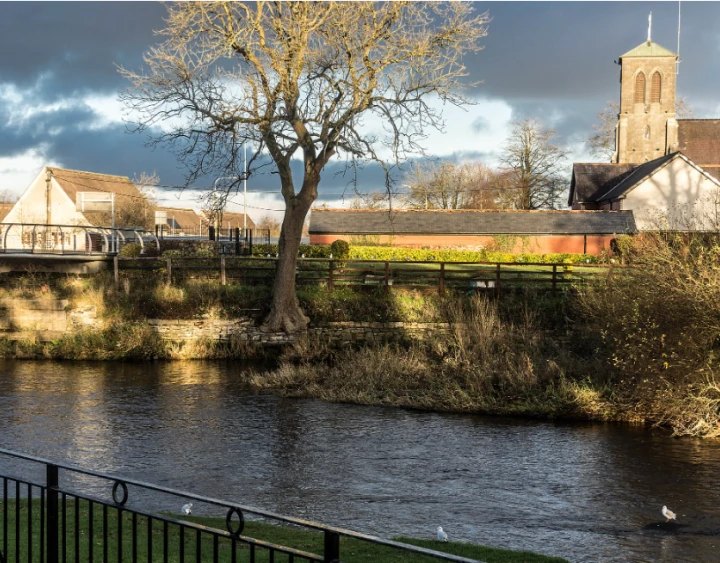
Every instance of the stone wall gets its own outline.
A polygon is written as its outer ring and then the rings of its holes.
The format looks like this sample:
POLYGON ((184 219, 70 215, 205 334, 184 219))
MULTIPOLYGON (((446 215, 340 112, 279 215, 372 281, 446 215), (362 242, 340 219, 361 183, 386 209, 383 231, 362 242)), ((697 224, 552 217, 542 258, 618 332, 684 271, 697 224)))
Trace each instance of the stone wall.
MULTIPOLYGON (((88 330, 101 330, 105 327, 102 319, 98 319, 95 307, 90 306, 82 308, 69 309, 67 300, 37 300, 7 299, 0 301, 0 338, 15 340, 53 340, 61 337, 65 334, 88 330)), ((270 345, 288 343, 297 339, 298 335, 289 336, 284 333, 265 333, 260 331, 254 319, 249 316, 233 319, 214 319, 180 320, 148 319, 147 323, 163 340, 182 342, 197 340, 228 341, 232 339, 270 345)), ((450 331, 449 323, 359 322, 332 322, 308 328, 307 334, 331 342, 353 342, 362 341, 377 342, 407 339, 423 339, 432 334, 450 331)))
POLYGON ((37 337, 42 340, 50 340, 64 335, 68 328, 66 309, 68 305, 68 300, 42 299, 0 299, 0 336, 13 340, 29 339, 34 341, 37 337))
MULTIPOLYGON (((271 344, 279 344, 293 342, 299 335, 288 336, 284 333, 262 333, 251 318, 241 318, 231 320, 166 320, 152 319, 147 322, 162 339, 172 341, 185 341, 203 339, 227 341, 233 338, 243 341, 271 344)), ((306 333, 331 342, 371 341, 375 342, 397 340, 406 338, 421 339, 438 332, 447 332, 450 328, 449 323, 357 322, 333 322, 318 326, 311 326, 306 333)))

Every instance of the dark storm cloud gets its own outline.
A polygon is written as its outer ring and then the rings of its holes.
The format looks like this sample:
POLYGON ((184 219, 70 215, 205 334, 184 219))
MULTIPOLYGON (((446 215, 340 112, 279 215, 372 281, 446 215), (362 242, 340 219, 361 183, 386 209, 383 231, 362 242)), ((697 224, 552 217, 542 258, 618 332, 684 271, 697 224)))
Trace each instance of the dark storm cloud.
POLYGON ((10 82, 22 87, 33 86, 41 75, 48 75, 50 79, 45 84, 44 94, 53 100, 78 91, 113 92, 126 86, 114 64, 121 64, 134 68, 141 64, 143 52, 156 41, 151 31, 162 27, 165 7, 156 2, 0 2, 0 82, 10 82))
MULTIPOLYGON (((505 3, 477 2, 477 10, 490 10, 489 36, 484 39, 485 49, 468 61, 472 78, 484 80, 477 90, 478 94, 506 99, 565 99, 589 97, 601 100, 619 98, 619 67, 612 62, 647 39, 647 13, 653 12, 653 40, 674 52, 677 48, 678 4, 673 2, 511 2, 505 3)), ((682 4, 681 56, 683 60, 679 80, 679 92, 693 98, 716 98, 720 89, 720 43, 716 24, 720 19, 720 3, 695 2, 682 4)))
MULTIPOLYGON (((40 112, 20 124, 8 125, 11 109, 0 99, 0 157, 18 154, 44 143, 47 157, 71 168, 128 175, 143 171, 156 171, 164 184, 183 184, 181 168, 166 148, 147 149, 142 136, 126 134, 123 124, 112 124, 97 130, 98 116, 79 100, 86 94, 113 95, 128 85, 116 70, 115 63, 138 70, 144 52, 160 39, 151 32, 162 28, 166 7, 156 2, 0 3, 0 84, 13 85, 24 92, 30 89, 34 100, 26 96, 22 103, 32 106, 51 101, 75 100, 54 111, 40 112)), ((653 10, 653 40, 674 51, 677 39, 677 4, 666 2, 618 3, 544 2, 522 3, 477 2, 478 11, 489 9, 492 19, 483 51, 467 59, 472 80, 485 80, 473 93, 478 97, 504 101, 512 107, 513 118, 536 117, 555 129, 566 140, 588 137, 597 114, 607 101, 619 98, 619 69, 612 60, 643 42, 646 36, 648 11, 653 10)), ((716 117, 704 114, 717 107, 720 88, 720 40, 716 24, 720 19, 720 3, 683 3, 682 62, 677 91, 696 107, 697 117, 716 117)), ((320 185, 322 194, 352 193, 352 175, 340 173, 345 164, 335 160, 328 165, 320 185)), ((364 192, 384 189, 384 173, 378 165, 368 164, 357 174, 358 190, 364 192)), ((268 174, 253 179, 253 186, 278 189, 278 176, 268 174)), ((471 125, 476 133, 488 130, 481 118, 471 125)), ((452 156, 458 160, 472 157, 472 151, 452 156)), ((301 172, 300 162, 294 163, 296 176, 301 172)), ((213 178, 206 178, 203 185, 211 185, 213 178)), ((394 177, 399 180, 403 173, 397 170, 394 177)), ((482 160, 490 155, 476 154, 482 160)))

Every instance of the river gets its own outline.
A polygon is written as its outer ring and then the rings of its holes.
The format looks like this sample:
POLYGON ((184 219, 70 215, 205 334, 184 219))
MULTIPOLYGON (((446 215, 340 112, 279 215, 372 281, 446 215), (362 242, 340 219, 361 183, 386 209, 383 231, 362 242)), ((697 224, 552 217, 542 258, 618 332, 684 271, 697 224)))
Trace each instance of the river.
POLYGON ((238 382, 239 364, 206 362, 150 363, 63 363, 0 360, 0 447, 83 466, 385 537, 400 535, 431 538, 441 524, 452 539, 561 556, 573 562, 674 562, 711 563, 720 561, 720 442, 673 438, 664 432, 613 424, 571 424, 465 415, 427 413, 403 409, 333 404, 312 400, 287 399, 251 393, 238 382), (679 527, 667 532, 657 528, 663 504, 677 512, 679 527))

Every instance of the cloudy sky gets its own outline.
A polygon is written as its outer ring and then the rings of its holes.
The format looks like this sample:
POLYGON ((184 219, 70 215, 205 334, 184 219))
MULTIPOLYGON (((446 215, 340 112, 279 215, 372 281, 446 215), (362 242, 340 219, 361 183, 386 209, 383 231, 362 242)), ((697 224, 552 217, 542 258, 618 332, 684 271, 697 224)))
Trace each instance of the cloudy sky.
MULTIPOLYGON (((127 133, 117 93, 128 85, 116 70, 116 64, 138 69, 143 53, 157 40, 152 31, 163 27, 164 5, 152 2, 74 2, 30 3, 0 2, 0 190, 20 194, 45 164, 96 172, 133 176, 143 171, 159 174, 162 184, 175 185, 184 181, 173 155, 161 148, 147 149, 141 135, 127 133)), ((596 114, 608 101, 619 98, 619 67, 612 61, 646 39, 648 12, 653 11, 653 40, 675 52, 677 45, 678 7, 677 2, 475 2, 477 11, 489 11, 492 19, 484 50, 467 61, 472 77, 484 82, 471 93, 477 103, 466 111, 455 109, 446 113, 447 130, 433 134, 425 145, 433 156, 461 161, 476 160, 494 164, 512 119, 534 117, 556 130, 576 161, 591 160, 586 145, 596 114)), ((697 117, 720 117, 720 2, 688 2, 682 4, 681 57, 678 94, 687 97, 697 117)), ((277 190, 277 176, 267 175, 249 180, 248 213, 255 217, 282 206, 273 196, 254 192, 277 190)), ((334 174, 342 166, 332 162, 321 183, 322 199, 336 205, 347 184, 347 179, 334 174)), ((383 179, 376 167, 368 166, 358 175, 360 191, 382 190, 383 179)), ((188 192, 160 193, 165 205, 190 207, 194 204, 188 192)))

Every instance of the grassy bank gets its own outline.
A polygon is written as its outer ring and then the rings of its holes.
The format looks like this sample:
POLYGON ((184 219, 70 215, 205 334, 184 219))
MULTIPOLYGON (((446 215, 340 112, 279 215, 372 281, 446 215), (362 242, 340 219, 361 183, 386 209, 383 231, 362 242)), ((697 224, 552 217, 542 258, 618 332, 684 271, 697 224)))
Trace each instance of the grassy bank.
MULTIPOLYGON (((492 563, 568 563, 565 559, 524 552, 506 550, 457 542, 441 543, 433 540, 399 537, 396 541, 492 563)), ((87 502, 82 501, 78 516, 79 544, 77 548, 81 561, 87 560, 91 545, 96 560, 101 560, 105 551, 108 555, 107 561, 116 561, 118 552, 118 513, 112 506, 107 512, 107 544, 102 543, 103 513, 98 506, 94 511, 92 541, 88 533, 90 520, 87 502)), ((321 533, 295 527, 275 525, 247 519, 242 536, 317 554, 323 553, 323 537, 321 533)), ((148 533, 147 518, 138 515, 137 520, 136 549, 141 561, 147 561, 148 547, 150 543, 152 555, 150 561, 164 561, 181 562, 179 525, 173 524, 168 525, 167 558, 163 546, 163 521, 152 520, 152 534, 148 533)), ((342 562, 347 563, 392 563, 396 562, 429 563, 440 561, 435 558, 415 554, 350 538, 343 537, 340 544, 342 562)), ((28 563, 28 519, 32 520, 32 549, 34 561, 40 552, 40 504, 37 500, 32 502, 32 515, 28 517, 28 501, 20 501, 20 563, 28 563)), ((203 533, 200 538, 200 562, 232 561, 231 541, 220 537, 217 546, 217 558, 214 557, 213 536, 203 533)), ((15 561, 16 550, 15 541, 16 504, 12 498, 8 503, 8 550, 6 554, 7 561, 15 561)), ((122 520, 122 545, 123 561, 133 553, 132 529, 133 523, 131 514, 124 512, 122 520)), ((222 530, 226 529, 225 518, 168 515, 197 525, 222 530)), ((194 531, 186 527, 182 544, 186 559, 196 561, 198 539, 194 531)), ((75 530, 74 503, 67 503, 66 524, 68 537, 73 538, 75 530)), ((242 563, 251 561, 248 545, 238 541, 236 562, 242 563)), ((74 539, 70 539, 66 547, 67 560, 75 561, 76 547, 74 539)), ((259 563, 269 563, 267 551, 258 549, 253 560, 259 563)), ((0 546, 4 544, 3 532, 4 526, 0 526, 0 546)), ((276 561, 286 561, 288 556, 278 555, 276 561)))

